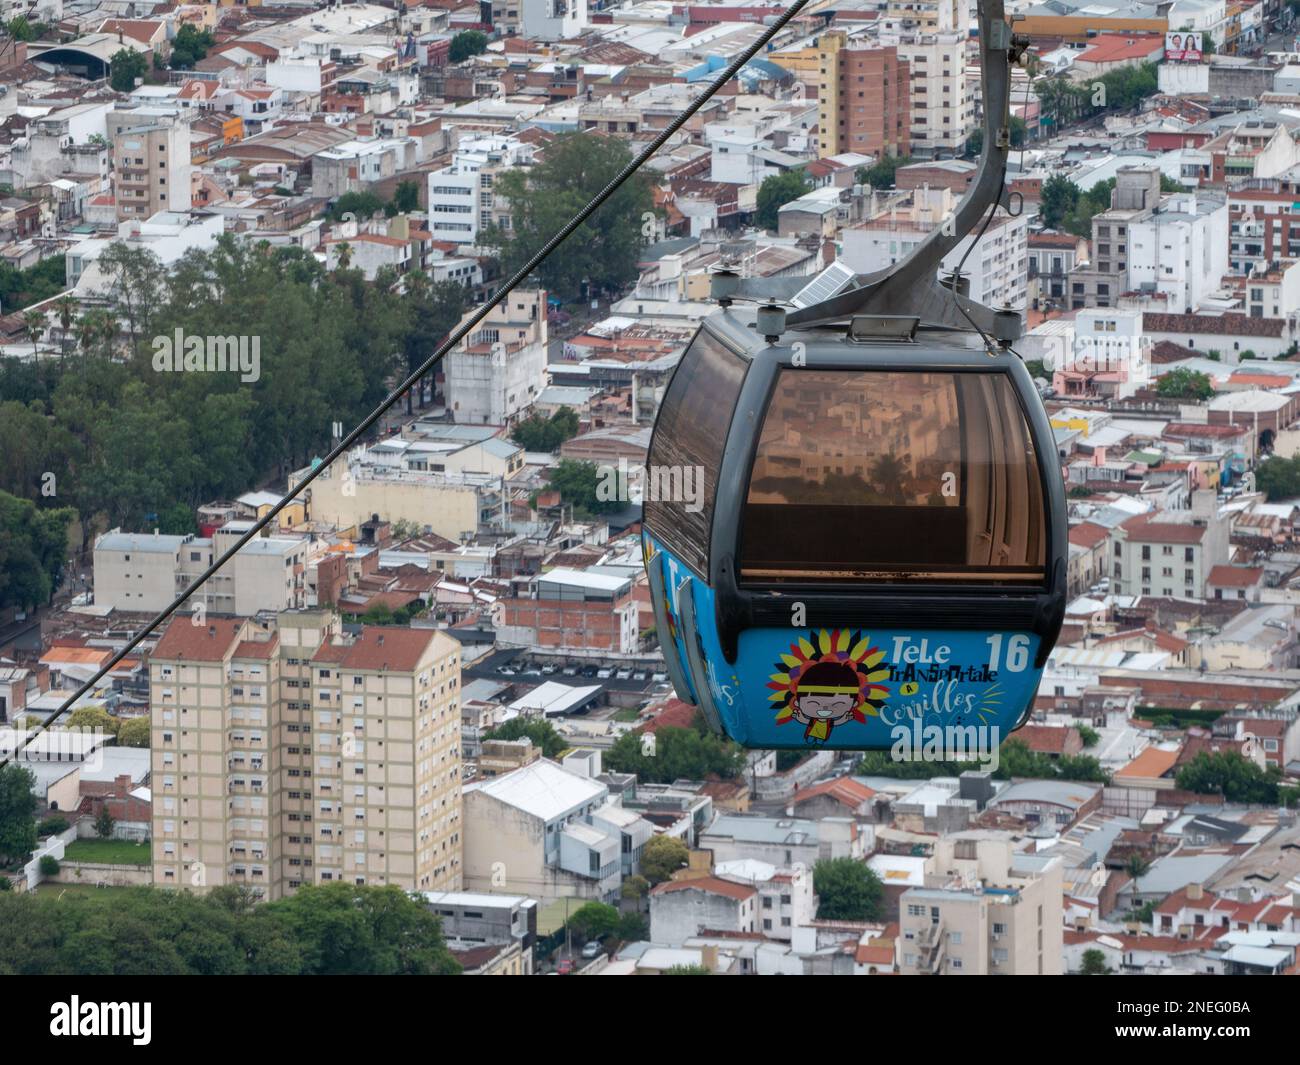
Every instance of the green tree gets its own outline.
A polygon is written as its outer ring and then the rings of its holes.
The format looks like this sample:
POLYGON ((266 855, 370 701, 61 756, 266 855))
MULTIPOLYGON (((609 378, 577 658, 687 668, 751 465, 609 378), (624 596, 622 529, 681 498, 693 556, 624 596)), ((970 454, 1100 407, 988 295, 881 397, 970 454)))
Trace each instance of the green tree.
POLYGON ((150 748, 150 720, 147 714, 122 721, 117 734, 117 742, 119 746, 139 748, 150 748))
POLYGON ((292 896, 263 906, 300 950, 305 972, 323 975, 446 975, 459 973, 460 967, 446 947, 440 921, 424 903, 394 885, 368 888, 341 882, 302 887, 292 896))
POLYGON ((592 901, 585 904, 571 914, 567 922, 569 929, 582 940, 603 939, 617 931, 620 919, 618 910, 613 906, 602 902, 592 901))
POLYGON ((60 864, 58 860, 51 855, 47 854, 41 857, 38 864, 39 871, 42 877, 47 879, 58 876, 60 871, 60 864))
MULTIPOLYGON (((562 134, 547 145, 544 160, 530 169, 516 168, 498 177, 493 194, 510 204, 512 227, 508 231, 489 225, 480 235, 480 243, 495 250, 504 273, 513 273, 554 236, 574 215, 632 161, 631 151, 625 140, 586 133, 562 134)), ((619 290, 639 277, 638 259, 649 231, 645 222, 654 215, 650 179, 642 172, 629 178, 594 215, 568 237, 564 246, 536 269, 543 288, 570 300, 581 296, 585 281, 592 288, 619 290)))
POLYGON ((61 901, 56 895, 8 895, 0 899, 0 974, 11 975, 434 975, 460 972, 443 939, 440 921, 423 902, 393 886, 375 887, 336 883, 301 888, 293 897, 255 907, 247 888, 224 886, 203 895, 138 886, 61 901))
POLYGON ((40 821, 37 827, 37 833, 39 837, 43 838, 66 831, 70 827, 67 818, 60 815, 53 815, 40 821))
POLYGON ((814 867, 814 889, 819 898, 818 918, 825 920, 875 920, 880 916, 883 900, 883 888, 878 876, 863 862, 848 857, 819 860, 814 867))
POLYGON ((733 779, 742 773, 744 766, 744 751, 736 745, 715 735, 692 728, 664 727, 653 733, 653 745, 645 744, 642 733, 628 733, 620 737, 604 756, 604 765, 613 771, 635 774, 642 783, 667 783, 679 779, 704 779, 714 776, 724 779, 733 779))
POLYGON ((48 604, 60 580, 67 555, 67 529, 76 515, 71 508, 64 507, 40 510, 31 502, 0 490, 0 609, 7 607, 29 609, 48 604))
POLYGON ((576 516, 587 518, 604 513, 610 513, 621 509, 624 504, 609 488, 611 483, 610 471, 602 471, 594 463, 572 459, 563 459, 547 472, 548 486, 559 493, 563 502, 573 505, 576 516))
MULTIPOLYGON (((402 342, 408 374, 413 373, 445 340, 448 335, 458 324, 467 307, 467 289, 455 281, 432 282, 424 273, 409 274, 406 280, 407 296, 402 306, 405 317, 402 323, 402 342)), ((420 407, 425 405, 425 384, 433 385, 429 374, 407 392, 407 413, 412 413, 417 391, 420 407)))
POLYGON ((709 968, 701 964, 677 964, 665 969, 661 975, 714 975, 709 968))
POLYGON ((396 185, 393 198, 385 210, 395 214, 408 213, 419 209, 419 197, 420 187, 417 182, 409 180, 402 180, 396 185))
POLYGON ((1269 501, 1283 500, 1300 496, 1300 456, 1289 458, 1274 455, 1267 458, 1255 468, 1255 481, 1257 489, 1265 494, 1269 501))
POLYGON ((557 732, 552 724, 543 718, 520 716, 511 719, 484 734, 484 739, 513 740, 527 738, 547 759, 555 759, 571 745, 557 732))
POLYGON ((1083 952, 1081 971, 1082 975, 1108 975, 1112 971, 1107 964, 1104 952, 1100 949, 1092 948, 1083 952))
POLYGON ((686 845, 680 838, 657 834, 647 841, 642 853, 641 864, 641 874, 652 884, 658 884, 670 880, 674 872, 687 866, 689 861, 689 851, 686 845))
POLYGON ((1070 179, 1060 174, 1053 174, 1042 183, 1039 213, 1044 226, 1051 229, 1060 229, 1067 218, 1071 216, 1077 207, 1081 191, 1070 179))
POLYGON ((1100 739, 1099 733, 1094 729, 1086 725, 1081 724, 1076 727, 1084 747, 1089 748, 1096 746, 1100 739))
POLYGON ((17 41, 30 42, 37 39, 41 28, 40 24, 33 25, 25 15, 19 15, 4 23, 5 29, 11 38, 17 41))
POLYGON ((205 58, 209 50, 215 42, 212 32, 205 29, 200 31, 191 23, 184 23, 172 41, 172 48, 169 65, 172 70, 192 70, 198 62, 205 58))
POLYGON ((536 413, 515 424, 510 438, 526 450, 541 452, 556 452, 562 443, 576 435, 579 427, 579 420, 576 412, 566 406, 560 408, 548 417, 536 413))
POLYGON ((121 48, 110 58, 110 84, 115 91, 129 93, 134 90, 136 79, 144 79, 148 69, 148 61, 144 54, 129 48, 121 48))
POLYGON ((100 811, 94 821, 94 828, 100 839, 108 839, 112 837, 116 822, 109 811, 106 805, 102 805, 100 811))
POLYGON ((488 46, 488 37, 480 31, 474 30, 467 30, 456 34, 452 39, 449 49, 448 57, 450 62, 457 63, 486 51, 488 46))
POLYGON ((53 255, 24 270, 16 269, 7 263, 0 263, 0 307, 7 314, 22 310, 34 303, 45 301, 66 289, 66 262, 64 256, 53 255))
POLYGON ((1160 376, 1156 388, 1157 394, 1163 397, 1175 399, 1205 401, 1214 396, 1214 387, 1211 378, 1206 374, 1183 367, 1178 367, 1160 376))
POLYGON ((71 729, 98 730, 109 736, 117 736, 122 723, 120 719, 112 715, 100 705, 89 705, 73 709, 63 720, 64 727, 71 729))
POLYGON ((0 867, 25 863, 37 843, 37 828, 34 820, 37 804, 34 792, 35 781, 31 771, 11 761, 0 770, 0 867))
POLYGON ((770 175, 763 180, 757 192, 755 222, 761 227, 768 230, 777 230, 779 221, 779 211, 782 206, 808 193, 811 189, 801 170, 792 170, 770 175))
POLYGON ((1227 802, 1274 805, 1278 803, 1281 774, 1277 767, 1262 768, 1233 750, 1213 752, 1201 752, 1179 769, 1176 778, 1177 787, 1201 794, 1220 794, 1227 802))
POLYGON ((1134 883, 1134 896, 1140 894, 1140 880, 1150 869, 1150 862, 1140 853, 1136 851, 1130 854, 1125 864, 1125 868, 1134 883))
POLYGON ((623 899, 640 901, 647 895, 651 885, 645 877, 638 874, 635 874, 624 879, 620 889, 620 894, 623 899))
POLYGON ((625 942, 633 942, 647 939, 649 935, 649 923, 644 914, 637 912, 631 912, 620 915, 617 931, 617 937, 625 942))
POLYGON ((333 221, 343 220, 346 215, 350 215, 357 220, 367 220, 384 211, 385 205, 382 199, 372 191, 366 190, 348 191, 337 198, 333 206, 326 212, 326 217, 333 221))
POLYGON ((859 169, 855 175, 858 182, 879 190, 892 189, 895 185, 897 169, 910 164, 913 160, 909 157, 886 155, 881 156, 872 166, 859 169))

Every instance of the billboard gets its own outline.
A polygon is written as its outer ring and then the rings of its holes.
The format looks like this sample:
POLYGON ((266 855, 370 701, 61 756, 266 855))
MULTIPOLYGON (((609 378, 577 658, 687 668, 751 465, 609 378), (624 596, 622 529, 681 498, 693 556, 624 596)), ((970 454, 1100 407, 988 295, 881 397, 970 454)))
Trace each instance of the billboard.
POLYGON ((1201 63, 1203 54, 1202 47, 1202 34, 1198 32, 1172 32, 1165 35, 1164 56, 1167 61, 1201 63))

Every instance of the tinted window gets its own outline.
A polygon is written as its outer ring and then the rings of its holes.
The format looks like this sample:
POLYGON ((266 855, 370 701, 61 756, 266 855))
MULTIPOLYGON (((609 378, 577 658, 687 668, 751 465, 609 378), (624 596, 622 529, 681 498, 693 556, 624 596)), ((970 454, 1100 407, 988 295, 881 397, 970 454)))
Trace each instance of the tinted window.
POLYGON ((674 374, 660 409, 653 439, 644 492, 644 518, 647 529, 700 575, 707 575, 709 533, 720 464, 729 427, 748 363, 702 329, 689 347, 674 374))
POLYGON ((1045 520, 1042 487, 1030 433, 1010 380, 998 373, 818 371, 782 370, 760 434, 742 527, 741 578, 762 581, 798 578, 1006 582, 1043 581, 1045 571, 1045 520))

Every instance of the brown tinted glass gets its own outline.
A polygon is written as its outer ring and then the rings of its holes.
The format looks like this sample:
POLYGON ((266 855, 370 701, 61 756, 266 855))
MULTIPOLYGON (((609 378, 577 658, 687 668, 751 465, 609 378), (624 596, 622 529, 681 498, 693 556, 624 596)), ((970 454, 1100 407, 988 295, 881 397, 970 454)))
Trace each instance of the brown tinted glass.
POLYGON ((646 527, 684 562, 707 577, 709 536, 719 469, 731 421, 748 363, 702 329, 685 353, 671 381, 658 415, 647 471, 653 482, 667 487, 676 484, 696 486, 702 482, 702 492, 647 491, 642 509, 646 527))
POLYGON ((782 370, 758 440, 741 533, 741 577, 751 582, 803 579, 1003 583, 1042 582, 1045 574, 1045 518, 1042 485, 1029 429, 1009 378, 1001 374, 871 371, 782 370))

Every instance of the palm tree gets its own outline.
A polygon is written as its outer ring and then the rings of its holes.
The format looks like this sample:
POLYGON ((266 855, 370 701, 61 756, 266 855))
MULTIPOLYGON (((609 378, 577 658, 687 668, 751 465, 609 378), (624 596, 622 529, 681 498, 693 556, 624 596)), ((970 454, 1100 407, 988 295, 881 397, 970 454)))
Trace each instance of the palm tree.
POLYGON ((24 315, 23 321, 27 336, 32 341, 34 358, 38 355, 37 343, 45 331, 45 315, 38 311, 27 311, 24 315))
POLYGON ((61 361, 66 358, 68 345, 74 313, 76 309, 76 301, 69 295, 65 294, 56 301, 56 305, 60 326, 61 361))
POLYGON ((83 358, 89 354, 99 334, 98 324, 93 314, 84 314, 78 319, 77 328, 78 345, 81 350, 83 358))
MULTIPOLYGON (((412 308, 420 308, 429 298, 431 286, 429 276, 421 271, 414 271, 406 276, 405 293, 412 308)), ((423 360, 422 351, 413 344, 407 344, 407 363, 408 373, 413 372, 423 360)), ((424 378, 406 392, 406 408, 408 416, 413 413, 413 393, 418 387, 420 407, 424 407, 424 378)))
POLYGON ((1135 851, 1129 855, 1125 866, 1126 870, 1133 880, 1134 884, 1134 896, 1135 902, 1140 892, 1140 878, 1149 871, 1151 863, 1141 854, 1135 851))
POLYGON ((352 257, 352 247, 346 240, 338 244, 336 248, 337 254, 337 269, 344 270, 348 269, 350 265, 352 257))
POLYGON ((905 490, 910 477, 906 465, 895 455, 891 453, 880 456, 872 465, 871 474, 878 492, 893 505, 902 505, 906 502, 905 490))

